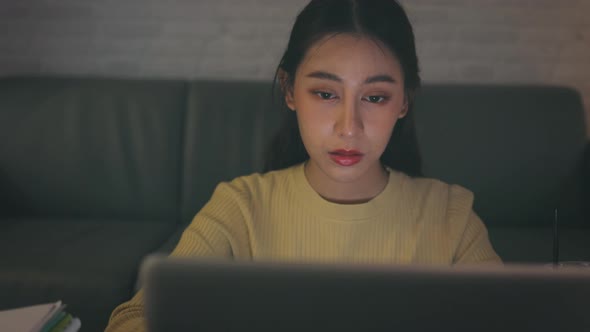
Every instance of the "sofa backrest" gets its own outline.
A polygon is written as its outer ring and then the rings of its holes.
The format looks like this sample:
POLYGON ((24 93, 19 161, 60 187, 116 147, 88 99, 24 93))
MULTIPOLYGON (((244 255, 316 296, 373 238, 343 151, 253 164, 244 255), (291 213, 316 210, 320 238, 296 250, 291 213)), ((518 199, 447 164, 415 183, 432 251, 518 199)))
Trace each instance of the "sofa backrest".
MULTIPOLYGON (((285 110, 273 103, 272 86, 269 82, 177 81, 149 81, 79 78, 29 78, 0 78, 0 216, 20 216, 116 218, 189 222, 210 197, 215 186, 221 181, 263 170, 263 153, 272 135, 276 133, 285 110)), ((563 194, 565 182, 575 182, 570 176, 586 141, 583 110, 579 95, 574 90, 560 87, 472 85, 426 85, 417 96, 414 112, 425 175, 465 186, 475 193, 475 209, 489 227, 549 226, 553 215, 553 210, 567 194, 563 194)))
MULTIPOLYGON (((440 85, 430 85, 423 88, 416 100, 415 109, 418 139, 422 155, 425 175, 465 186, 475 193, 474 209, 489 227, 506 226, 544 227, 551 226, 555 208, 564 206, 565 210, 560 214, 573 216, 571 205, 563 200, 569 196, 567 185, 579 181, 570 179, 581 157, 586 139, 583 107, 579 94, 574 90, 562 87, 540 86, 440 85)), ((579 224, 585 221, 564 218, 559 221, 565 225, 579 224)))
POLYGON ((186 100, 186 82, 116 80, 104 79, 32 78, 0 78, 0 216, 45 217, 124 218, 128 220, 160 220, 166 222, 178 222, 179 210, 181 143, 186 100))
POLYGON ((189 86, 184 145, 184 150, 182 205, 182 222, 189 222, 209 199, 216 185, 221 181, 228 181, 238 176, 263 171, 263 157, 267 144, 276 132, 282 116, 281 111, 276 105, 278 101, 273 99, 272 84, 265 82, 253 82, 193 81, 189 86))

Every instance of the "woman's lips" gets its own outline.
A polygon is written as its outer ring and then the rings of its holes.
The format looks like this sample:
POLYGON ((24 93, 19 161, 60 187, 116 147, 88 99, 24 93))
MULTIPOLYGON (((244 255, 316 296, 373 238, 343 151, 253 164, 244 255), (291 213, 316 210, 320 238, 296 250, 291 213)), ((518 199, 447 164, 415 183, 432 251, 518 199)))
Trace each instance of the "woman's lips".
POLYGON ((336 163, 342 166, 351 166, 360 162, 363 157, 362 153, 356 150, 349 150, 340 149, 329 152, 330 158, 336 163))

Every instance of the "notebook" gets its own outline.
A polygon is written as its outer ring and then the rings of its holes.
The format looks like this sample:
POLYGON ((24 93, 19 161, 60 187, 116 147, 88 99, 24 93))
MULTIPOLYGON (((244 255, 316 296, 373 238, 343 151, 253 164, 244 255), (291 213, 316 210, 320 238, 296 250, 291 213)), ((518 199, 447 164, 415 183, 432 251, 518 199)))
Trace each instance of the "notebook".
POLYGON ((547 266, 471 266, 365 265, 217 261, 193 258, 171 258, 152 256, 143 262, 141 275, 144 284, 147 326, 150 332, 181 331, 405 331, 530 331, 541 332, 590 331, 590 269, 562 268, 558 269, 547 266))

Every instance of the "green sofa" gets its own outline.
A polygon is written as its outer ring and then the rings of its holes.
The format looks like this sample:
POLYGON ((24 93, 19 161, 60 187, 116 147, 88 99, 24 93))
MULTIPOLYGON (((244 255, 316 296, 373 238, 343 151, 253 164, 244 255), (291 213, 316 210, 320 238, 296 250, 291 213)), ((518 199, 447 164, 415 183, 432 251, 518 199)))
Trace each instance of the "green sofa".
MULTIPOLYGON (((274 107, 270 82, 161 81, 89 78, 8 77, 0 80, 0 310, 61 299, 69 305, 67 310, 81 318, 84 331, 102 331, 114 306, 130 298, 134 291, 139 263, 149 252, 170 252, 182 230, 208 199, 218 182, 262 170, 265 145, 276 129, 284 110, 274 107)), ((583 155, 586 138, 580 96, 573 90, 561 87, 462 85, 426 85, 417 97, 415 115, 417 135, 423 157, 425 175, 465 186, 476 193, 475 208, 489 228, 492 241, 499 254, 508 262, 550 262, 552 258, 552 224, 554 207, 560 207, 562 258, 568 260, 590 260, 590 223, 584 210, 587 199, 588 164, 583 155)))

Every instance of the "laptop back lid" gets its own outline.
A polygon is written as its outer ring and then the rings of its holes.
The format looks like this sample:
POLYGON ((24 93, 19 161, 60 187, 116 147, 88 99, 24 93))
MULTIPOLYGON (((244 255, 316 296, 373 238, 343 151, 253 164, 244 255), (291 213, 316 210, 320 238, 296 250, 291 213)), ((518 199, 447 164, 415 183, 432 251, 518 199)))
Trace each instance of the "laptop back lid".
POLYGON ((147 323, 150 332, 179 331, 464 331, 533 331, 537 332, 574 331, 590 331, 590 269, 554 269, 550 267, 498 266, 469 266, 455 267, 431 266, 410 266, 262 263, 217 261, 182 258, 150 257, 141 268, 144 279, 147 323))

